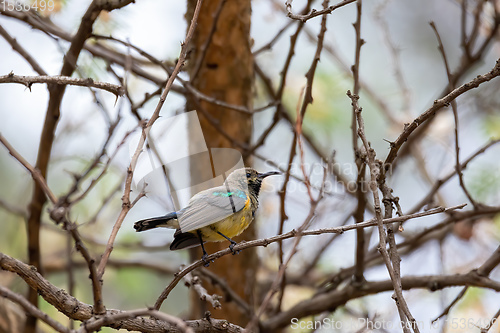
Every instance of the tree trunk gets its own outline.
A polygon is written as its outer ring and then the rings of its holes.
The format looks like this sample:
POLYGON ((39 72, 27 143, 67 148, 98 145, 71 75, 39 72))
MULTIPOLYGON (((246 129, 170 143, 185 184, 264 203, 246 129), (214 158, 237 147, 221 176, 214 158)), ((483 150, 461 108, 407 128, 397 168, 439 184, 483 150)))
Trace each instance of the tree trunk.
MULTIPOLYGON (((253 73, 253 57, 251 51, 250 27, 251 19, 251 7, 250 0, 229 1, 221 0, 204 0, 195 33, 191 42, 191 50, 188 62, 188 68, 192 85, 198 90, 207 95, 228 103, 244 106, 251 109, 252 103, 253 73)), ((237 148, 213 126, 204 114, 206 112, 217 121, 221 129, 241 144, 250 144, 252 129, 252 116, 245 114, 192 98, 187 100, 187 110, 197 110, 207 148, 237 148)), ((210 264, 209 269, 227 281, 228 285, 241 297, 251 305, 258 259, 255 251, 251 249, 234 256, 226 256, 210 264)), ((239 325, 245 325, 249 319, 249 314, 243 312, 236 306, 222 299, 222 310, 214 310, 193 293, 191 317, 201 318, 207 310, 211 312, 214 318, 222 318, 239 325)), ((195 184, 197 179, 210 178, 212 171, 208 164, 191 165, 191 175, 195 184)), ((228 242, 210 243, 206 245, 207 252, 212 253, 229 246, 228 242)), ((249 229, 234 240, 254 239, 256 233, 252 224, 249 229)), ((197 0, 189 0, 186 18, 190 21, 197 0)), ((206 284, 209 294, 225 295, 222 291, 206 284)), ((200 259, 201 249, 196 249, 193 259, 200 259)))

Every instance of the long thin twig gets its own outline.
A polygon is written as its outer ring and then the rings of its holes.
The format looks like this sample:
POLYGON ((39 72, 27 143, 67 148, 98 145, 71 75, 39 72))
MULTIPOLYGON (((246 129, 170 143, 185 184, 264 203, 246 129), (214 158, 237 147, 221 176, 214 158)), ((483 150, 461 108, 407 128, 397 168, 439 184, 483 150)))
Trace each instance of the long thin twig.
MULTIPOLYGON (((303 163, 303 148, 301 143, 302 127, 303 120, 308 106, 313 103, 312 89, 315 75, 323 47, 323 43, 327 29, 326 24, 326 13, 322 18, 320 31, 318 35, 318 41, 314 57, 306 74, 306 84, 302 101, 300 108, 297 108, 297 117, 294 134, 291 144, 287 170, 284 183, 280 193, 280 223, 278 233, 283 233, 285 222, 288 218, 285 207, 288 184, 293 161, 297 152, 297 145, 298 143, 302 170, 311 205, 316 207, 317 204, 312 196, 311 188, 303 163)), ((281 282, 279 292, 277 310, 280 310, 284 293, 286 282, 286 273, 283 267, 286 267, 284 260, 283 242, 278 242, 279 251, 280 273, 283 268, 283 272, 279 274, 281 282)), ((293 53, 289 53, 287 60, 288 65, 284 72, 278 94, 280 101, 283 95, 285 82, 284 78, 288 69, 293 53)), ((304 22, 300 22, 295 35, 290 38, 294 45, 303 27, 304 22)), ((261 313, 257 313, 252 320, 253 324, 258 320, 261 313)), ((269 301, 274 291, 272 287, 267 296, 269 301)), ((264 311, 268 305, 266 303, 264 307, 260 307, 259 311, 264 311)), ((329 1, 325 0, 322 5, 326 7, 329 1)), ((291 47, 289 52, 293 52, 295 46, 291 47)), ((311 2, 306 6, 309 7, 311 2)))
MULTIPOLYGON (((281 76, 280 83, 276 91, 272 88, 272 84, 270 80, 264 80, 267 88, 268 94, 272 99, 280 102, 275 111, 272 124, 268 128, 261 136, 256 143, 247 153, 251 153, 257 149, 260 145, 263 145, 266 139, 278 123, 283 112, 283 107, 281 103, 283 96, 289 70, 292 59, 294 55, 297 42, 299 36, 304 27, 305 23, 303 22, 299 22, 294 34, 290 38, 290 44, 286 58, 281 72, 280 73, 281 76)), ((283 233, 285 223, 288 218, 286 211, 286 201, 287 189, 290 178, 290 172, 292 167, 292 163, 295 157, 296 151, 297 132, 294 132, 294 136, 292 140, 285 177, 280 193, 280 220, 277 233, 279 234, 283 233)), ((282 241, 278 242, 279 260, 281 266, 284 261, 284 254, 282 241)), ((303 10, 304 13, 309 11, 312 3, 312 1, 308 0, 304 9, 303 10)), ((256 64, 256 70, 259 74, 259 69, 256 64)), ((263 79, 266 76, 260 75, 263 79)), ((285 282, 284 280, 282 286, 285 282)))
MULTIPOLYGON (((458 176, 460 186, 467 197, 474 207, 478 206, 476 202, 472 197, 466 187, 463 179, 463 175, 461 167, 460 158, 459 132, 459 127, 458 108, 456 100, 452 100, 451 103, 455 126, 454 134, 455 148, 455 164, 456 172, 458 176)), ((455 88, 453 79, 446 54, 440 35, 434 22, 430 22, 430 26, 431 26, 436 36, 438 43, 438 47, 442 56, 444 64, 445 69, 449 83, 449 89, 452 90, 455 88)))
POLYGON ((112 93, 118 96, 123 96, 123 89, 121 86, 105 82, 99 82, 89 78, 83 79, 59 75, 53 76, 44 75, 36 76, 22 76, 16 75, 12 72, 8 74, 0 76, 0 83, 15 83, 24 85, 30 89, 33 84, 39 83, 59 85, 70 85, 88 87, 101 89, 112 93))
POLYGON ((158 118, 161 109, 177 75, 179 73, 185 62, 188 50, 188 45, 194 33, 201 6, 202 0, 198 0, 195 9, 184 43, 183 43, 178 61, 166 84, 157 106, 150 119, 144 127, 137 147, 131 159, 130 165, 127 170, 127 177, 125 182, 125 186, 122 209, 114 225, 98 268, 99 277, 102 277, 104 273, 107 261, 113 249, 113 245, 119 230, 125 218, 131 207, 130 195, 133 175, 138 159, 144 145, 148 133, 151 127, 158 118))
POLYGON ((376 21, 380 26, 384 36, 384 40, 391 57, 391 62, 397 86, 400 90, 400 93, 402 97, 402 111, 408 116, 410 116, 411 109, 411 92, 403 74, 400 58, 400 49, 395 44, 391 35, 391 31, 385 18, 389 16, 384 11, 391 0, 385 0, 379 4, 375 10, 374 16, 376 21))
POLYGON ((396 158, 399 150, 401 147, 418 127, 434 116, 438 110, 446 106, 458 97, 468 91, 477 87, 483 83, 487 82, 499 76, 500 74, 500 58, 496 63, 492 70, 485 74, 479 75, 475 78, 451 91, 443 97, 434 101, 433 105, 430 107, 419 116, 413 120, 413 122, 407 125, 402 132, 394 142, 391 142, 391 148, 387 157, 384 163, 385 168, 389 168, 396 158))
POLYGON ((282 35, 294 22, 290 21, 288 22, 287 22, 269 42, 265 44, 261 47, 253 52, 254 57, 263 52, 267 50, 268 50, 272 49, 273 45, 279 40, 282 35))
MULTIPOLYGON (((185 88, 182 90, 172 88, 172 90, 185 95, 191 95, 198 99, 235 111, 246 114, 251 114, 263 111, 270 107, 275 106, 276 102, 271 102, 266 105, 251 110, 245 106, 228 103, 203 93, 197 89, 192 85, 190 80, 186 80, 180 77, 175 78, 185 88)), ((161 61, 142 49, 133 44, 113 37, 97 35, 93 35, 93 38, 109 40, 116 42, 133 49, 143 56, 152 63, 161 67, 168 75, 172 75, 173 69, 166 65, 161 61)), ((132 108, 135 112, 139 108, 143 107, 145 103, 155 96, 160 95, 162 88, 158 88, 152 93, 147 93, 144 99, 140 102, 134 105, 132 108)), ((136 113, 136 117, 140 120, 140 118, 136 113)))
POLYGON ((266 310, 272 298, 278 291, 283 294, 284 290, 282 289, 284 285, 280 282, 283 281, 285 276, 286 270, 291 260, 297 251, 297 247, 305 231, 312 221, 316 214, 315 210, 319 202, 322 198, 322 194, 320 194, 317 200, 312 201, 308 216, 307 216, 302 225, 298 228, 291 251, 285 261, 281 264, 277 274, 271 286, 256 312, 251 320, 246 326, 245 330, 249 332, 253 331, 254 328, 262 315, 266 310))
POLYGON ((452 308, 458 301, 464 297, 467 290, 468 290, 468 286, 467 286, 463 288, 462 289, 460 292, 453 300, 437 317, 432 320, 432 324, 433 323, 437 321, 441 318, 449 314, 449 313, 452 308))
MULTIPOLYGON (((322 257, 323 254, 327 249, 340 234, 332 234, 321 246, 317 251, 312 258, 313 259, 308 258, 307 263, 307 264, 299 275, 300 276, 304 277, 305 276, 315 268, 322 257)), ((341 226, 342 226, 346 225, 350 218, 351 218, 352 214, 348 214, 340 225, 341 226)))
POLYGON ((292 19, 297 20, 304 22, 315 17, 320 16, 324 14, 331 14, 335 10, 356 1, 358 0, 345 0, 338 3, 330 6, 321 10, 312 9, 309 13, 304 15, 298 14, 293 14, 291 6, 293 0, 286 0, 285 4, 287 12, 287 16, 292 19))
MULTIPOLYGON (((413 208, 409 210, 409 213, 413 213, 419 211, 422 207, 430 202, 439 189, 455 175, 457 171, 456 167, 455 169, 451 171, 445 176, 437 180, 436 181, 429 191, 413 208)), ((469 157, 461 163, 460 169, 463 170, 467 167, 469 163, 475 159, 478 155, 482 154, 491 147, 496 144, 500 142, 500 138, 495 140, 492 140, 488 142, 480 148, 469 157)))
MULTIPOLYGON (((376 104, 384 117, 393 125, 398 125, 402 122, 394 115, 394 111, 391 109, 386 100, 380 97, 380 96, 376 91, 376 89, 367 82, 359 78, 359 86, 369 98, 372 101, 376 104)), ((336 49, 334 45, 330 42, 331 43, 325 43, 324 50, 329 57, 334 60, 337 64, 339 69, 343 72, 345 76, 351 78, 353 73, 351 68, 336 49)), ((312 32, 310 28, 306 27, 304 30, 306 35, 313 44, 317 43, 317 36, 312 32)))
MULTIPOLYGON (((302 236, 317 235, 332 233, 341 234, 347 231, 361 228, 365 228, 378 225, 377 218, 372 218, 372 219, 356 224, 330 228, 325 228, 314 230, 307 230, 302 232, 302 236)), ((205 264, 205 261, 201 260, 197 260, 183 269, 175 275, 173 279, 158 298, 155 304, 155 309, 159 309, 164 300, 165 300, 184 275, 205 264)), ((297 230, 291 230, 289 232, 268 238, 245 242, 241 242, 234 246, 232 250, 237 251, 258 246, 263 246, 265 247, 272 243, 295 237, 297 236, 297 230)), ((386 224, 405 221, 412 219, 436 214, 446 212, 450 212, 458 209, 462 209, 466 204, 445 208, 440 207, 423 212, 386 219, 382 219, 382 224, 386 224)), ((229 254, 233 252, 228 248, 227 248, 207 256, 206 260, 212 261, 229 254)))
POLYGON ((496 322, 497 324, 498 319, 500 316, 500 308, 493 316, 489 321, 488 324, 482 327, 480 332, 482 333, 486 333, 493 327, 496 322))
POLYGON ((22 56, 39 75, 47 75, 47 74, 34 58, 19 44, 15 38, 13 38, 0 24, 0 35, 10 44, 12 48, 22 56))
MULTIPOLYGON (((305 25, 304 22, 299 22, 294 34, 290 38, 290 44, 287 55, 280 74, 281 78, 278 88, 275 90, 271 81, 257 63, 254 64, 255 70, 264 82, 267 93, 271 99, 277 103, 272 122, 256 141, 256 143, 245 152, 245 156, 252 154, 261 146, 263 145, 268 137, 280 120, 282 116, 286 114, 282 101, 283 96, 289 70, 292 59, 295 53, 298 38, 305 25)), ((304 9, 303 12, 309 12, 313 0, 308 0, 304 9)), ((284 186, 287 182, 289 172, 286 172, 284 186)), ((293 156, 290 157, 293 161, 293 156)), ((288 163, 291 163, 290 159, 288 163)))
MULTIPOLYGON (((357 167, 356 188, 357 207, 353 214, 355 222, 362 222, 364 219, 364 215, 367 204, 364 188, 366 167, 366 156, 365 149, 360 149, 358 145, 358 136, 357 115, 355 106, 353 102, 352 107, 351 125, 352 139, 352 147, 354 154, 354 161, 357 167)), ((360 0, 356 3, 357 15, 354 25, 356 39, 354 64, 351 69, 353 77, 353 89, 354 95, 359 95, 360 87, 359 75, 361 51, 364 41, 361 36, 362 0, 360 0)), ((359 228, 356 232, 356 243, 355 266, 354 282, 359 284, 364 281, 364 260, 366 248, 365 243, 365 231, 359 228)))
MULTIPOLYGON (((474 20, 471 24, 467 24, 466 13, 462 12, 462 25, 461 45, 465 49, 459 62, 459 66, 452 72, 452 86, 457 86, 462 78, 470 72, 485 56, 492 43, 495 39, 500 28, 500 20, 493 20, 493 26, 482 31, 487 31, 482 42, 475 49, 472 41, 478 37, 476 31, 482 24, 483 20, 484 9, 481 3, 485 1, 477 1, 474 16, 474 20), (466 35, 467 25, 473 26, 471 34, 468 36, 466 35)), ((397 148, 391 143, 391 165, 394 170, 396 160, 395 158, 399 151, 399 155, 404 156, 409 153, 414 142, 418 142, 422 137, 431 124, 437 114, 443 109, 441 105, 432 111, 424 119, 420 120, 415 131, 412 135, 408 136, 400 142, 398 140, 398 145, 406 142, 401 149, 397 148)), ((450 94, 449 81, 445 86, 439 96, 443 96, 439 101, 450 94)), ((493 10, 492 18, 500 16, 497 6, 491 6, 493 10)), ((444 106, 447 106, 456 96, 445 102, 444 106)), ((467 5, 463 5, 462 11, 466 9, 467 5)), ((406 127, 411 125, 404 125, 406 127)))
POLYGON ((45 179, 42 175, 39 170, 35 168, 19 154, 0 133, 0 142, 8 151, 11 156, 12 156, 28 170, 34 179, 39 185, 42 189, 45 194, 53 204, 57 203, 57 198, 54 194, 50 189, 45 179))

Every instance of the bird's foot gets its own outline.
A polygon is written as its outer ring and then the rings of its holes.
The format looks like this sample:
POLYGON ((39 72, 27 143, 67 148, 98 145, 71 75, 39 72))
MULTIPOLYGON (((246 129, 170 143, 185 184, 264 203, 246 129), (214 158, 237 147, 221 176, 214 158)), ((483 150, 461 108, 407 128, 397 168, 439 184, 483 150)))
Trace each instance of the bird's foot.
POLYGON ((213 264, 214 260, 209 260, 207 259, 208 255, 206 253, 204 254, 203 255, 201 259, 204 263, 204 267, 209 267, 210 262, 212 262, 213 264))
POLYGON ((239 250, 237 251, 234 250, 234 246, 238 244, 237 243, 233 241, 230 245, 229 248, 231 251, 233 255, 235 255, 241 252, 239 250))

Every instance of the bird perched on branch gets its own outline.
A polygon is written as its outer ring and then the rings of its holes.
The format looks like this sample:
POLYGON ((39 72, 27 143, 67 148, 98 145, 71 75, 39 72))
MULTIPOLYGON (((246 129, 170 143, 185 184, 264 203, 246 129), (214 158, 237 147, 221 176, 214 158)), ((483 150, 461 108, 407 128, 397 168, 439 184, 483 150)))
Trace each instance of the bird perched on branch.
POLYGON ((172 212, 164 216, 146 219, 139 221, 134 224, 135 231, 139 232, 159 227, 177 229, 174 235, 174 239, 170 246, 170 250, 189 248, 201 245, 203 252, 202 258, 205 262, 205 266, 209 266, 206 260, 207 255, 203 243, 208 242, 217 242, 227 240, 231 243, 229 247, 233 254, 237 254, 233 249, 237 243, 230 239, 241 234, 252 222, 258 206, 258 197, 263 179, 271 175, 276 175, 280 172, 273 171, 265 173, 259 173, 251 168, 242 168, 234 171, 228 176, 223 185, 199 192, 190 199, 186 207, 176 212, 172 212))

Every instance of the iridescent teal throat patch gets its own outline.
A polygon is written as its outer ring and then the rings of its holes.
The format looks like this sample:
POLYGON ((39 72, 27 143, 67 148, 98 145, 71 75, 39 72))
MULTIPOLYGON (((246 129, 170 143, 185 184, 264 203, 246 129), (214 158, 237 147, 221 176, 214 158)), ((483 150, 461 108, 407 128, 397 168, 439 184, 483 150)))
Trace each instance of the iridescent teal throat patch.
POLYGON ((238 191, 232 192, 224 192, 216 191, 212 193, 213 195, 223 197, 230 197, 235 196, 239 197, 243 199, 246 199, 246 195, 243 191, 239 190, 238 191))

